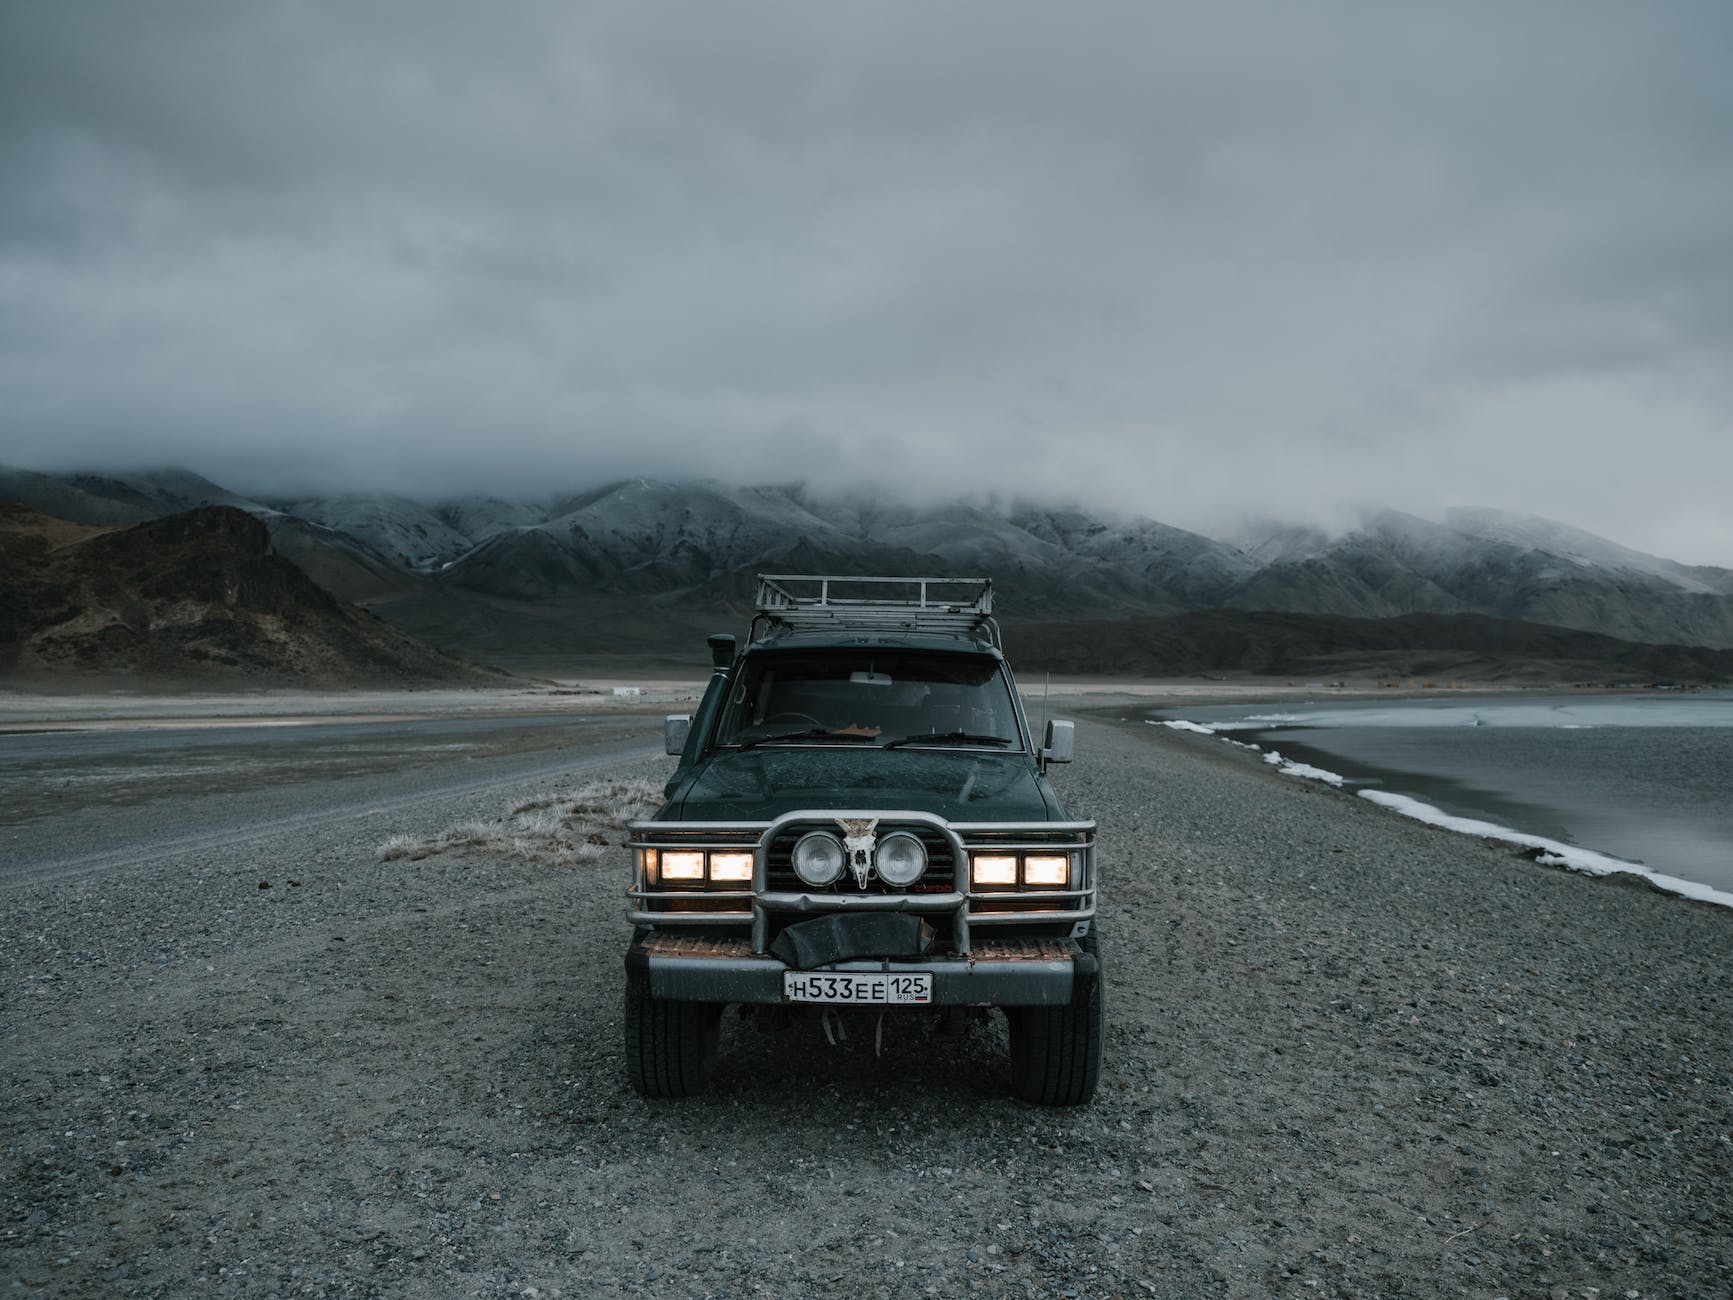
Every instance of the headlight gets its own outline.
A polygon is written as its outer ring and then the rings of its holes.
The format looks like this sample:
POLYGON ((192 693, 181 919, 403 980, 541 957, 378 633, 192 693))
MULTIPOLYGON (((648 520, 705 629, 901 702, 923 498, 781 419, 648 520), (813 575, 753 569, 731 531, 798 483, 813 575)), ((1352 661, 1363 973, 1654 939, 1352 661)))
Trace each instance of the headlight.
POLYGON ((990 885, 1013 886, 1017 883, 1018 861, 1014 855, 971 855, 971 881, 976 885, 990 885))
POLYGON ((730 852, 726 853, 712 852, 709 856, 709 876, 712 881, 748 882, 753 878, 754 856, 751 852, 730 852))
POLYGON ((672 850, 663 850, 660 855, 660 876, 663 881, 689 881, 698 882, 704 880, 705 856, 702 851, 672 850))
POLYGON ((919 879, 926 869, 927 861, 925 848, 917 836, 902 831, 883 836, 875 852, 874 863, 879 878, 889 885, 900 887, 909 886, 919 879))
POLYGON ((1071 858, 1067 855, 1029 855, 1024 858, 1024 884, 1033 887, 1064 887, 1070 884, 1071 858))
POLYGON ((845 864, 845 855, 842 844, 834 836, 824 832, 812 832, 801 838, 793 848, 792 864, 796 874, 807 885, 816 887, 830 884, 841 875, 845 864))
POLYGON ((749 883, 752 879, 755 861, 753 852, 737 850, 678 849, 646 847, 640 850, 644 875, 652 885, 695 887, 749 883))
POLYGON ((1073 883, 1074 856, 1070 854, 1032 853, 978 853, 970 855, 970 879, 972 888, 1007 889, 1070 889, 1073 883))

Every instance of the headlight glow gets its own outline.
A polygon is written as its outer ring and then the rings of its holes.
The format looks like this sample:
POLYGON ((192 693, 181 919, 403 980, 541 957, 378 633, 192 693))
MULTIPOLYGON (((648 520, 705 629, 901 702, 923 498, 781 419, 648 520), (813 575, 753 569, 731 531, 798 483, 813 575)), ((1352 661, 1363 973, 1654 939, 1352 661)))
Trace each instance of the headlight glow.
POLYGON ((1008 854, 998 855, 971 854, 970 864, 971 878, 974 885, 997 885, 1014 886, 1017 882, 1017 857, 1008 854))
POLYGON ((826 832, 816 831, 803 836, 795 845, 792 856, 792 864, 796 874, 805 884, 816 887, 830 884, 841 875, 845 864, 845 856, 842 844, 832 835, 826 832))
POLYGON ((712 881, 744 882, 752 879, 754 860, 753 853, 731 852, 711 852, 709 859, 709 876, 712 881))
POLYGON ((663 881, 686 881, 699 882, 704 879, 705 857, 703 851, 679 850, 663 850, 660 854, 660 876, 663 881))
POLYGON ((917 836, 903 832, 897 832, 885 836, 879 841, 873 860, 878 875, 885 883, 898 887, 907 887, 920 878, 927 866, 926 849, 917 836))
POLYGON ((1064 855, 1029 855, 1024 858, 1024 883, 1029 886, 1064 887, 1070 883, 1071 858, 1064 855))

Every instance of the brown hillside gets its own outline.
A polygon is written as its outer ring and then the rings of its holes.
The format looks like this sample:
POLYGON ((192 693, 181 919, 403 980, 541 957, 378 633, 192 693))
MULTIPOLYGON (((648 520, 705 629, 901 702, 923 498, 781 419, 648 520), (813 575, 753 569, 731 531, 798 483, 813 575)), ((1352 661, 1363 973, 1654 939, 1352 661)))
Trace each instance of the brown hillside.
POLYGON ((112 530, 110 526, 87 525, 45 514, 14 502, 0 501, 0 560, 19 562, 25 556, 59 548, 112 530))
POLYGON ((28 681, 69 677, 106 677, 213 685, 309 684, 338 685, 498 679, 498 675, 446 655, 379 622, 368 613, 335 598, 274 552, 263 524, 231 507, 206 507, 117 530, 84 527, 10 505, 0 508, 0 675, 28 681))

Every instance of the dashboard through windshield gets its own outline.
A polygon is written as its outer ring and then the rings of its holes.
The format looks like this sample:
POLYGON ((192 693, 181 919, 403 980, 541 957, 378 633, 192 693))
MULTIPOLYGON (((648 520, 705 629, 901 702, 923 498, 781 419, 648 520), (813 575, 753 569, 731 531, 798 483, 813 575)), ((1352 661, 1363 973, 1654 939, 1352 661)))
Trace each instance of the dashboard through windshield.
POLYGON ((942 745, 1020 752, 1024 746, 1006 676, 996 658, 976 655, 833 650, 813 652, 764 652, 749 656, 732 688, 718 735, 719 744, 745 747, 768 744, 942 745))

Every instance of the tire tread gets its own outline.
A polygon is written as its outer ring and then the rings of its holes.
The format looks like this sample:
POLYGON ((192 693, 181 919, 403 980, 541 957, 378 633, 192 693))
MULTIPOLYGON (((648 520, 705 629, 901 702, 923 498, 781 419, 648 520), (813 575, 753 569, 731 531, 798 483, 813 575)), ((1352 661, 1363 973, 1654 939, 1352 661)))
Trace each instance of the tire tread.
MULTIPOLYGON (((1027 1007, 1013 1010, 1008 1017, 1010 1032, 1010 1060, 1013 1089, 1022 1099, 1048 1106, 1072 1106, 1087 1103, 1093 1096, 1099 1080, 1104 1022, 1102 977, 1098 969, 1082 1004, 1060 1007, 1027 1007)), ((1093 932, 1082 944, 1086 952, 1099 954, 1099 944, 1093 932)))
POLYGON ((660 999, 650 996, 637 981, 629 981, 625 997, 624 1020, 625 1051, 630 1084, 641 1095, 654 1098, 676 1098, 696 1095, 706 1088, 715 1056, 721 1007, 705 1003, 660 999))

